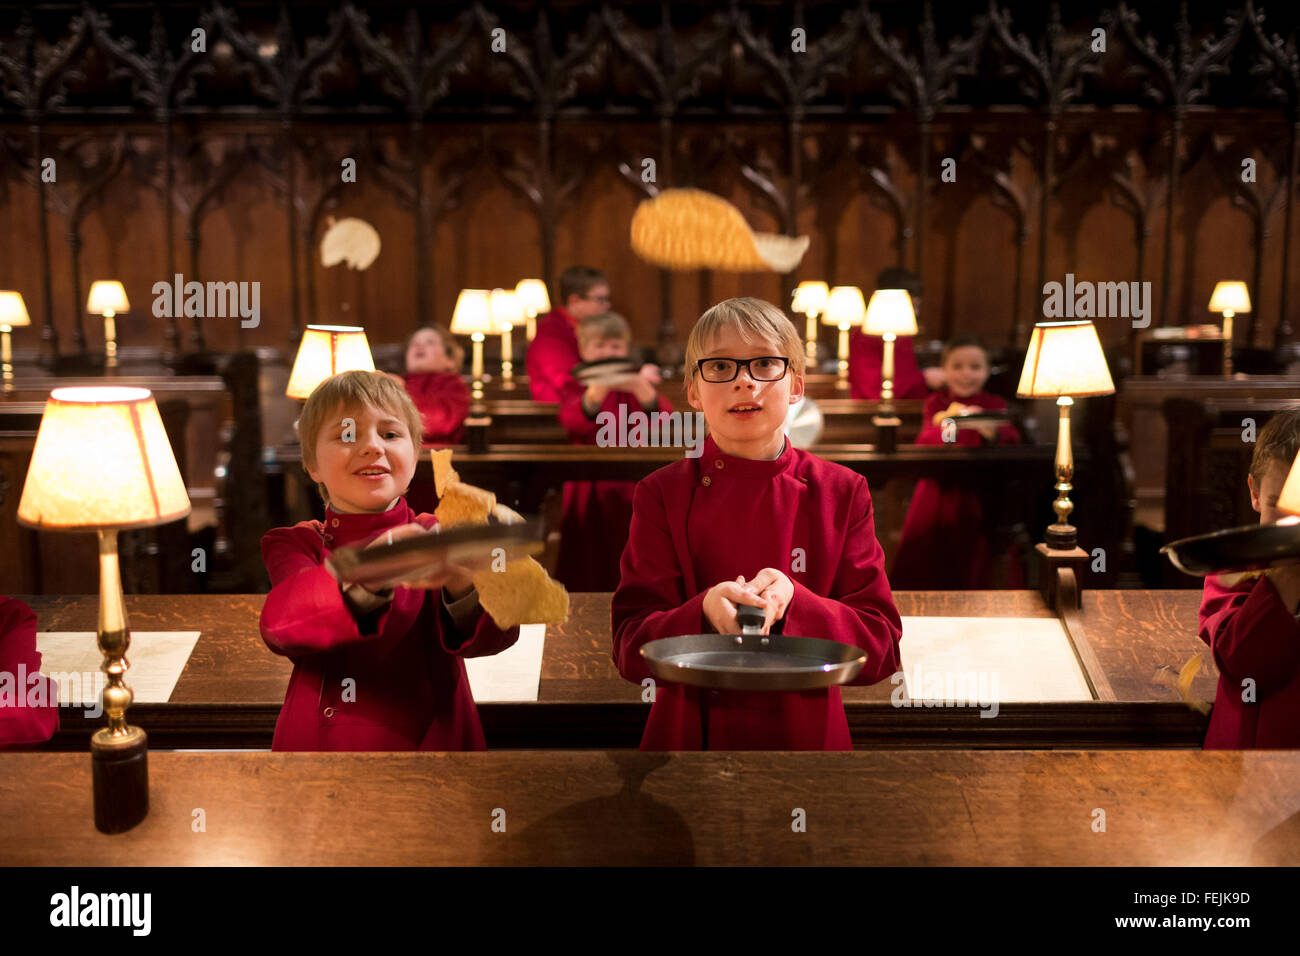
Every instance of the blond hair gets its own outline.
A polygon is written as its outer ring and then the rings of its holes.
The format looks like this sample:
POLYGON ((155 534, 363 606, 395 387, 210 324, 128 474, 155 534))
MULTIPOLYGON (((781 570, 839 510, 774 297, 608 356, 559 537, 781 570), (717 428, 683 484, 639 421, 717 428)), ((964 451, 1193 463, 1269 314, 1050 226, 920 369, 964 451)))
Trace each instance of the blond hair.
POLYGON ((630 326, 626 319, 618 313, 610 311, 583 318, 578 324, 577 336, 580 346, 594 339, 613 339, 630 340, 630 326))
POLYGON ((793 324, 781 310, 767 301, 750 297, 738 297, 719 302, 701 315, 690 333, 685 349, 685 371, 688 384, 693 383, 698 373, 698 362, 721 332, 727 328, 735 328, 746 343, 758 338, 775 343, 780 353, 789 360, 790 371, 798 377, 805 373, 806 359, 803 344, 793 324))
MULTIPOLYGON (((308 472, 316 467, 316 444, 320 432, 331 420, 336 410, 360 406, 369 406, 391 414, 407 426, 417 459, 420 453, 423 429, 422 418, 414 403, 402 386, 381 372, 355 370, 338 374, 321 382, 312 392, 305 403, 297 425, 304 470, 308 472)), ((325 505, 330 503, 328 490, 323 482, 316 483, 325 505)))

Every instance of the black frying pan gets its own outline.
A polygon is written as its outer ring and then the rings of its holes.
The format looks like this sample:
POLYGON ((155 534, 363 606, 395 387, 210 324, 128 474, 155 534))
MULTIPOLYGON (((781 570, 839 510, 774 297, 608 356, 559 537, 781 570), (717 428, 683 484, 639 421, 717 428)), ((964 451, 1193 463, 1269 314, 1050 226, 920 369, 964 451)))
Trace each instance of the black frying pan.
POLYGON ((1183 539, 1164 546, 1161 550, 1178 569, 1192 575, 1205 576, 1210 574, 1258 570, 1276 566, 1300 563, 1300 518, 1291 517, 1272 524, 1240 527, 1183 539))
MULTIPOLYGON (((660 639, 643 645, 640 652, 654 678, 700 688, 757 691, 798 691, 822 688, 849 682, 859 674, 867 659, 859 647, 830 640, 760 634, 765 615, 761 608, 739 604, 736 615, 743 634, 700 634, 660 639)), ((701 749, 708 750, 708 694, 700 694, 701 749)))

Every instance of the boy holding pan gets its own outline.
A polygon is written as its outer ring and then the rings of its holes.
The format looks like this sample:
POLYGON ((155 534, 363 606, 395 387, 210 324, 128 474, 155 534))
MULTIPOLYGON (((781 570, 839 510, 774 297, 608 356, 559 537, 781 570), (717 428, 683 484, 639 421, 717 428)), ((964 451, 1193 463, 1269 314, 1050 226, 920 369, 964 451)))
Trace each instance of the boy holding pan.
MULTIPOLYGON (((639 650, 654 639, 697 633, 739 633, 736 605, 751 604, 764 609, 764 632, 833 639, 863 648, 868 660, 855 684, 874 684, 898 670, 901 623, 884 570, 883 553, 875 535, 871 498, 865 478, 790 445, 783 431, 787 409, 803 396, 804 351, 800 338, 787 317, 770 303, 751 298, 728 299, 703 313, 692 331, 686 347, 687 398, 704 415, 710 432, 701 457, 683 459, 652 474, 636 487, 628 545, 622 555, 620 584, 612 600, 613 658, 623 677, 637 683, 650 676, 639 650)), ((851 742, 839 687, 805 692, 706 691, 659 684, 641 745, 642 750, 698 749, 701 745, 699 694, 709 694, 709 749, 848 750, 851 742)))
MULTIPOLYGON (((1209 645, 1220 674, 1214 707, 1204 745, 1206 749, 1300 748, 1300 590, 1300 566, 1290 565, 1253 573, 1207 576, 1199 616, 1199 636, 1209 645)), ((1260 524, 1274 523, 1281 517, 1276 505, 1289 471, 1300 450, 1300 407, 1279 411, 1259 433, 1251 461, 1248 484, 1254 509, 1260 513, 1260 524)))

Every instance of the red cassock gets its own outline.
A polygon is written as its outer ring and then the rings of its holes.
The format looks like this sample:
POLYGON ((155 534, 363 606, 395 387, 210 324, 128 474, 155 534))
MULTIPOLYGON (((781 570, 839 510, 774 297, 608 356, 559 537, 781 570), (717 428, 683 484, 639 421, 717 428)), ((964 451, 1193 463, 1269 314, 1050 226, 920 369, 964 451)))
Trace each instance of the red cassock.
MULTIPOLYGON (((983 531, 983 508, 978 494, 958 481, 918 480, 904 524, 890 576, 894 588, 905 590, 990 588, 992 583, 992 561, 983 531)), ((985 391, 957 400, 946 386, 931 394, 923 405, 922 427, 915 444, 944 444, 942 426, 933 424, 933 416, 956 401, 991 411, 1006 410, 1005 400, 985 391)), ((983 441, 978 431, 957 428, 953 445, 979 447, 983 441)), ((1015 426, 1007 423, 998 427, 997 444, 1018 444, 1021 438, 1015 426)), ((1023 586, 1024 573, 1019 560, 1012 555, 1009 566, 1009 585, 1023 586)))
POLYGON ((1227 588, 1216 575, 1206 577, 1199 614, 1199 637, 1208 644, 1220 673, 1215 703, 1204 745, 1205 749, 1300 748, 1300 621, 1285 605, 1268 576, 1251 577, 1227 588), (1253 702, 1242 701, 1248 678, 1254 681, 1253 702))
MULTIPOLYGON (((851 398, 860 399, 878 399, 882 396, 883 339, 877 336, 870 336, 855 328, 850 333, 849 378, 851 398)), ((911 399, 924 398, 930 393, 916 361, 911 336, 899 336, 894 343, 894 371, 893 398, 898 399, 911 399)))
POLYGON ((58 686, 40 671, 42 656, 36 649, 37 617, 28 605, 18 599, 0 596, 0 749, 21 748, 47 741, 59 727, 58 686))
MULTIPOLYGON (((612 600, 613 658, 623 678, 639 683, 651 675, 638 651, 653 639, 713 631, 702 610, 705 593, 714 585, 742 574, 748 581, 769 566, 784 572, 794 585, 794 596, 773 633, 832 639, 864 649, 868 662, 854 684, 874 684, 898 671, 901 623, 884 570, 883 553, 875 535, 871 497, 864 477, 787 444, 780 458, 768 462, 724 455, 709 437, 699 459, 685 459, 654 472, 636 486, 629 544, 623 553, 621 583, 612 600)), ((700 749, 699 693, 708 694, 710 749, 848 750, 852 744, 839 688, 804 692, 699 691, 685 686, 659 683, 641 746, 643 750, 700 749)))
POLYGON ((571 379, 570 372, 581 361, 576 333, 577 322, 563 307, 558 307, 538 319, 536 333, 526 352, 525 363, 532 399, 537 402, 556 403, 562 401, 563 385, 571 379))
POLYGON ((402 497, 395 506, 380 514, 340 514, 327 507, 325 522, 309 521, 270 531, 261 539, 262 554, 272 582, 260 619, 262 637, 273 652, 292 658, 295 665, 275 731, 273 751, 484 750, 486 745, 462 658, 491 655, 510 647, 518 638, 518 627, 504 632, 481 610, 468 640, 454 626, 438 592, 398 587, 390 603, 358 621, 346 606, 337 581, 323 565, 324 556, 339 545, 368 543, 386 530, 415 521, 429 529, 437 523, 432 514, 416 514, 402 497))
MULTIPOLYGON (((618 587, 620 558, 627 543, 632 514, 634 482, 616 481, 573 481, 564 483, 560 550, 555 577, 570 590, 578 592, 610 592, 618 587)), ((563 387, 558 417, 574 444, 595 446, 600 425, 583 411, 581 401, 585 388, 571 377, 563 387)), ((607 395, 598 413, 607 412, 617 418, 620 406, 626 406, 623 416, 645 411, 636 396, 629 392, 615 391, 607 395)), ((674 408, 666 397, 660 396, 658 413, 670 413, 674 408)))
POLYGON ((471 397, 469 388, 458 373, 410 373, 404 376, 405 387, 420 413, 423 425, 422 441, 426 444, 459 444, 463 442, 464 422, 469 413, 471 397))

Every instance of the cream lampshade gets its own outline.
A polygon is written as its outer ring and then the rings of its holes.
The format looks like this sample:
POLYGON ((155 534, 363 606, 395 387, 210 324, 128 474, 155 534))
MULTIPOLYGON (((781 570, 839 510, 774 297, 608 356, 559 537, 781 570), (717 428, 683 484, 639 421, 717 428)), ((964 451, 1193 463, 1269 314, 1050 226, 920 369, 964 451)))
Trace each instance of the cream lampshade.
POLYGON ((1095 327, 1091 321, 1042 322, 1034 326, 1017 391, 1018 398, 1056 398, 1059 409, 1058 443, 1055 463, 1058 497, 1053 506, 1058 521, 1047 529, 1047 547, 1056 550, 1072 550, 1077 547, 1077 530, 1068 520, 1074 506, 1067 496, 1072 489, 1073 467, 1069 412, 1074 397, 1094 396, 1114 393, 1115 389, 1095 327))
POLYGON ((849 331, 852 326, 861 324, 866 314, 865 300, 859 286, 837 286, 830 289, 822 320, 824 324, 837 326, 839 330, 838 367, 837 389, 847 390, 849 386, 848 380, 849 350, 849 331))
POLYGON ((806 326, 806 355, 809 363, 815 363, 817 358, 818 328, 817 319, 825 310, 829 294, 829 285, 823 281, 813 280, 799 283, 794 292, 791 308, 793 312, 803 314, 807 317, 806 326))
POLYGON ((492 321, 488 291, 480 289, 461 289, 455 306, 450 331, 454 334, 470 336, 473 344, 472 371, 473 381, 472 398, 474 402, 481 403, 483 399, 483 344, 486 334, 494 333, 495 327, 492 321))
POLYGON ((876 289, 867 306, 863 327, 864 334, 879 335, 883 339, 881 399, 888 404, 893 398, 894 360, 894 342, 898 335, 916 335, 918 330, 910 294, 905 289, 876 289))
POLYGON ((105 833, 127 830, 142 820, 148 811, 147 738, 143 730, 126 724, 126 713, 134 696, 124 681, 129 635, 118 566, 117 531, 156 525, 184 518, 190 511, 190 502, 152 394, 147 389, 111 387, 53 389, 44 411, 16 515, 20 524, 45 531, 96 531, 99 539, 100 601, 97 636, 107 680, 102 697, 109 724, 91 737, 95 825, 105 833))
POLYGON ((117 348, 115 330, 115 315, 129 311, 130 306, 122 282, 114 280, 99 280, 92 283, 88 296, 87 309, 89 313, 103 316, 105 325, 106 368, 117 368, 117 348))
POLYGON ((30 325, 30 318, 20 292, 0 290, 0 377, 3 381, 3 391, 13 391, 13 375, 10 333, 14 327, 25 327, 30 325))
POLYGON ((1289 515, 1300 515, 1300 454, 1293 463, 1279 496, 1276 509, 1289 515))
POLYGON ((1232 372, 1233 319, 1236 313, 1248 313, 1252 310, 1246 283, 1241 281, 1221 281, 1216 284, 1208 309, 1212 312, 1217 312, 1223 314, 1223 335, 1224 339, 1223 364, 1223 375, 1231 378, 1232 372))
POLYGON ((286 396, 304 401, 320 383, 337 374, 353 370, 375 371, 375 367, 364 329, 357 327, 310 325, 304 331, 286 390, 286 396))
POLYGON ((513 327, 524 323, 524 313, 515 290, 494 289, 489 298, 489 308, 495 329, 502 337, 502 389, 514 389, 511 336, 513 327))
POLYGON ((536 317, 550 311, 551 307, 546 285, 541 279, 529 278, 520 281, 516 287, 516 293, 521 307, 526 318, 526 339, 530 343, 536 335, 536 317))

